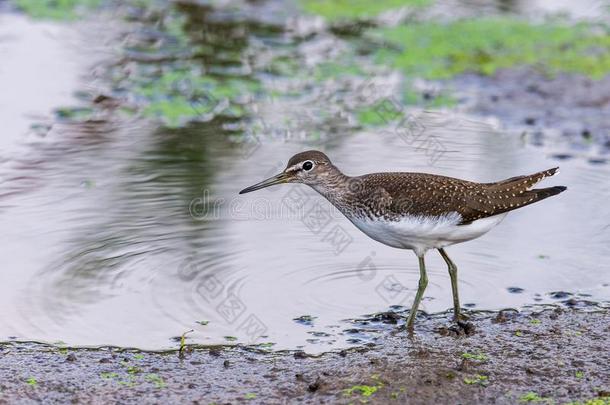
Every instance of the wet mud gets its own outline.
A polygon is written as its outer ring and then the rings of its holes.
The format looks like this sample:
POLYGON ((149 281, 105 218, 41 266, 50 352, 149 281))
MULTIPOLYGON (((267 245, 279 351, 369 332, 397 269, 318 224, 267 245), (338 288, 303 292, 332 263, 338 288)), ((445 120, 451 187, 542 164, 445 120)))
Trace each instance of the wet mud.
MULTIPOLYGON (((434 401, 438 403, 490 403, 503 404, 528 403, 583 403, 606 404, 610 402, 610 354, 608 343, 610 328, 610 311, 599 306, 585 310, 558 306, 540 311, 484 313, 473 314, 465 333, 458 333, 447 316, 419 317, 415 334, 410 338, 406 331, 394 325, 374 346, 357 348, 311 356, 299 351, 269 352, 243 347, 184 348, 184 350, 159 353, 114 348, 80 349, 21 343, 6 343, 0 346, 0 403, 58 402, 89 403, 227 403, 391 403, 424 404, 434 401)), ((381 316, 390 324, 397 319, 381 316)))
POLYGON ((537 71, 533 68, 523 67, 503 70, 491 76, 471 75, 464 75, 453 80, 451 84, 463 95, 462 99, 471 113, 498 118, 505 128, 519 130, 531 145, 556 149, 552 156, 558 160, 566 160, 581 156, 593 164, 607 163, 610 150, 610 76, 600 79, 593 79, 578 74, 566 73, 550 76, 537 71))

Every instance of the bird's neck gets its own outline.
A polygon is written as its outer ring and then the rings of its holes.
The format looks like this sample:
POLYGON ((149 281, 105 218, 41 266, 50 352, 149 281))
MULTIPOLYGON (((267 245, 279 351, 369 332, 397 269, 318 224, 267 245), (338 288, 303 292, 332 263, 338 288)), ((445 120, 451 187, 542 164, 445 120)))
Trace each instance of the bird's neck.
POLYGON ((334 205, 337 206, 346 195, 350 193, 350 184, 352 177, 343 174, 339 169, 333 166, 331 168, 319 177, 318 181, 309 185, 328 200, 334 205))

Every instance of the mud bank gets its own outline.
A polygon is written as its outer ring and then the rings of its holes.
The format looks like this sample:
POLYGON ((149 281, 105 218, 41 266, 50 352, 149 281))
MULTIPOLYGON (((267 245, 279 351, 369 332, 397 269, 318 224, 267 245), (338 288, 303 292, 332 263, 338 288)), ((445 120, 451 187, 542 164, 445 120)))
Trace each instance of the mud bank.
MULTIPOLYGON (((558 307, 538 312, 522 312, 508 311, 475 315, 471 321, 475 328, 457 329, 445 317, 419 318, 416 335, 409 339, 405 331, 395 326, 374 347, 358 348, 311 357, 301 352, 266 353, 242 347, 188 348, 181 356, 176 352, 154 353, 112 348, 100 349, 67 349, 37 344, 7 343, 0 346, 0 403, 60 402, 85 403, 143 403, 179 402, 206 403, 393 403, 483 403, 512 404, 520 402, 610 404, 610 348, 608 342, 610 330, 610 311, 599 307, 594 311, 558 307)), ((396 317, 385 317, 387 322, 394 322, 396 317)))
POLYGON ((527 137, 531 144, 542 147, 551 146, 556 150, 558 142, 563 144, 563 152, 555 154, 558 160, 569 159, 578 155, 588 157, 591 163, 607 163, 610 150, 610 82, 610 75, 598 80, 571 73, 564 73, 553 76, 546 75, 533 68, 522 67, 502 70, 492 76, 464 75, 450 82, 457 91, 465 96, 470 112, 477 114, 496 117, 509 129, 519 128, 527 137))

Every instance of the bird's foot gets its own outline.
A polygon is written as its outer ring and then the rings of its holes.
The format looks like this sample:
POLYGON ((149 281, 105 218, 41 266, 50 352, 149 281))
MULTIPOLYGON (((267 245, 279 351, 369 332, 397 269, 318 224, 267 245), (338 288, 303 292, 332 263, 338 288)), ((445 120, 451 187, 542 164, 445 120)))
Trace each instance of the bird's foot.
POLYGON ((476 330, 476 328, 473 323, 465 321, 466 320, 458 320, 454 326, 459 336, 460 335, 470 336, 474 334, 476 330))
POLYGON ((455 322, 466 321, 470 320, 470 317, 462 312, 461 311, 456 314, 455 314, 453 319, 454 319, 455 322))
POLYGON ((448 327, 443 326, 436 331, 443 336, 454 336, 452 337, 468 336, 475 335, 476 329, 473 323, 460 320, 455 322, 455 323, 448 327))
POLYGON ((458 307, 453 307, 453 320, 457 322, 462 321, 466 321, 470 320, 470 317, 464 313, 462 309, 458 307))

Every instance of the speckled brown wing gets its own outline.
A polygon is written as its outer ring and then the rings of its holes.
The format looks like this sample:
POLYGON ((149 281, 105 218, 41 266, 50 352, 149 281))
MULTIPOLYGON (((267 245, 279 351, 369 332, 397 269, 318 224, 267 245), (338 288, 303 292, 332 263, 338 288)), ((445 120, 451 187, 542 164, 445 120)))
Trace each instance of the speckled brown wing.
POLYGON ((375 173, 359 177, 366 190, 375 190, 375 197, 363 195, 361 201, 378 214, 389 220, 396 220, 406 215, 441 216, 457 211, 462 217, 461 224, 468 224, 475 220, 499 214, 528 205, 564 191, 565 187, 554 187, 542 189, 530 190, 537 182, 556 173, 556 168, 531 175, 516 177, 494 183, 477 183, 449 177, 422 173, 375 173))

